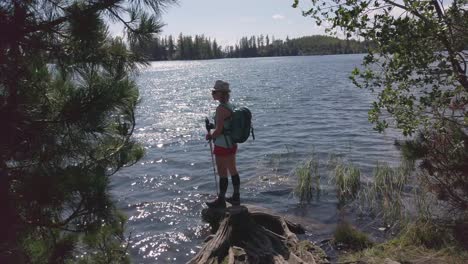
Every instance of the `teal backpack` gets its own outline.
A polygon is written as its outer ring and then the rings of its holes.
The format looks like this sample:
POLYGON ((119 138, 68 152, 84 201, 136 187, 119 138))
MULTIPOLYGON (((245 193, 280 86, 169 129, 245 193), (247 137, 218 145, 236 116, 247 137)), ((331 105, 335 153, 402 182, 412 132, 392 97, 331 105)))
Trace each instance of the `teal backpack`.
POLYGON ((234 108, 233 112, 230 108, 224 107, 229 110, 230 110, 232 114, 230 118, 231 118, 231 129, 223 131, 225 134, 230 136, 234 143, 244 143, 249 137, 251 133, 253 140, 255 140, 254 129, 252 126, 252 116, 251 112, 248 108, 244 107, 234 108))

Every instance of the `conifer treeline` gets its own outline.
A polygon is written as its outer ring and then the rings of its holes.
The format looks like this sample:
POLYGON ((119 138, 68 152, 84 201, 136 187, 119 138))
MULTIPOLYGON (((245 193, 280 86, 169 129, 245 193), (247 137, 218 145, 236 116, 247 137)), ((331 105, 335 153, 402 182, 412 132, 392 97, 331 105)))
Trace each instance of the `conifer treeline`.
POLYGON ((203 59, 226 58, 258 57, 281 56, 321 55, 332 54, 344 54, 363 53, 367 52, 366 43, 353 40, 344 40, 334 37, 317 35, 285 40, 277 39, 273 36, 265 35, 246 37, 241 38, 237 44, 223 48, 217 44, 216 39, 212 39, 208 38, 203 35, 185 36, 181 33, 175 40, 172 35, 165 37, 155 37, 149 45, 144 46, 132 47, 135 51, 141 52, 147 56, 149 60, 182 60, 203 59))
POLYGON ((310 36, 293 39, 286 38, 286 40, 276 39, 272 37, 260 35, 260 36, 243 37, 236 45, 225 48, 224 56, 229 58, 248 57, 258 57, 281 56, 321 55, 330 54, 340 54, 363 53, 367 52, 365 43, 352 40, 344 40, 334 37, 316 35, 318 36, 310 36))
POLYGON ((150 43, 144 46, 136 46, 130 47, 135 51, 141 52, 150 60, 188 60, 205 59, 222 58, 223 54, 220 47, 217 43, 215 39, 206 38, 204 35, 195 35, 195 37, 189 36, 184 36, 181 32, 175 41, 172 35, 165 37, 154 37, 150 43))

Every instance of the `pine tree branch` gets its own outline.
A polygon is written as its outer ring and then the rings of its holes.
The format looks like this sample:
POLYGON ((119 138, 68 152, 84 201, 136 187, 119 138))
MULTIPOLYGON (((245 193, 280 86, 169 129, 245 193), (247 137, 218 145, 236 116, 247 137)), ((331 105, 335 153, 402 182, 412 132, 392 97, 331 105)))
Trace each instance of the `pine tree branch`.
POLYGON ((108 11, 111 13, 119 20, 124 24, 126 28, 130 30, 132 32, 136 34, 139 33, 133 28, 132 28, 130 24, 122 18, 116 13, 115 12, 115 11, 110 8, 108 8, 108 11))
MULTIPOLYGON (((56 19, 52 21, 41 23, 37 25, 26 28, 26 30, 22 32, 26 34, 40 31, 47 31, 61 24, 66 22, 71 18, 73 14, 69 14, 62 17, 56 19)), ((83 15, 84 14, 90 14, 95 13, 99 11, 111 8, 111 7, 116 5, 117 3, 123 1, 121 0, 103 0, 89 6, 85 9, 81 11, 83 15)))
POLYGON ((56 2, 57 1, 48 0, 48 2, 53 3, 51 4, 57 8, 62 9, 60 10, 65 11, 67 10, 56 2))

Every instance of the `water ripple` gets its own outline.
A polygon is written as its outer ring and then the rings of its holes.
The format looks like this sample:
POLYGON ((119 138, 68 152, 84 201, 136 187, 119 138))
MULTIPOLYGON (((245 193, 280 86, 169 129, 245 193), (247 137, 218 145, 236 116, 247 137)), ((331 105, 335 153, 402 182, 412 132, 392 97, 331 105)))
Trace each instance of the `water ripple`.
POLYGON ((368 122, 366 115, 374 96, 354 87, 347 77, 353 68, 359 66, 363 55, 342 55, 338 56, 324 56, 188 61, 155 62, 142 70, 137 81, 140 87, 141 102, 137 110, 137 125, 134 137, 146 148, 146 155, 138 164, 122 170, 112 178, 111 188, 120 208, 129 217, 128 228, 132 235, 130 252, 135 263, 185 263, 195 254, 209 230, 206 224, 201 222, 200 215, 204 202, 216 195, 210 149, 205 140, 204 117, 212 117, 216 104, 211 97, 210 90, 215 79, 223 79, 231 83, 233 103, 249 107, 252 111, 256 135, 256 140, 239 145, 238 164, 241 177, 241 193, 244 202, 258 204, 278 211, 296 215, 305 221, 318 221, 316 235, 330 233, 330 227, 336 220, 336 201, 331 187, 325 182, 324 193, 320 200, 305 207, 299 206, 292 194, 295 184, 294 169, 314 152, 322 161, 326 161, 331 153, 343 155, 362 168, 364 178, 370 178, 373 167, 377 161, 398 162, 399 154, 393 145, 396 135, 391 129, 385 134, 377 134, 368 122))

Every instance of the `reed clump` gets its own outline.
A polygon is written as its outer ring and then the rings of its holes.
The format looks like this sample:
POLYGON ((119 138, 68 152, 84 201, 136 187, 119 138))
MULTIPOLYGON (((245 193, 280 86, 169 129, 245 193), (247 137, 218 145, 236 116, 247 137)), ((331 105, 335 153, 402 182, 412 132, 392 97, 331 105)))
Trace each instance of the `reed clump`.
POLYGON ((331 183, 335 185, 338 201, 339 199, 339 205, 343 205, 355 199, 356 198, 361 187, 361 173, 359 168, 355 166, 351 163, 345 163, 343 160, 334 158, 332 157, 328 164, 331 168, 331 174, 330 179, 331 183))
MULTIPOLYGON (((338 206, 340 210, 344 210, 348 205, 356 208, 363 214, 379 219, 385 227, 384 232, 395 234, 392 239, 384 243, 374 245, 367 235, 359 231, 344 221, 337 226, 333 241, 335 245, 343 246, 348 249, 352 249, 355 253, 343 255, 340 260, 347 262, 370 263, 383 263, 389 259, 405 263, 425 262, 432 263, 468 263, 468 253, 458 241, 467 241, 456 236, 463 236, 466 232, 453 232, 453 228, 440 222, 441 218, 435 212, 440 211, 439 205, 424 183, 418 176, 419 171, 415 171, 415 162, 411 160, 403 160, 400 166, 393 167, 383 162, 378 162, 373 170, 372 181, 367 183, 362 181, 360 169, 351 163, 332 155, 328 162, 328 181, 334 185, 339 202, 338 206)), ((315 191, 320 191, 320 176, 318 172, 318 160, 314 155, 313 158, 302 164, 295 171, 298 181, 295 191, 301 202, 311 201, 315 191)), ((466 226, 466 221, 460 226, 466 226)))
POLYGON ((398 236, 384 243, 360 251, 345 255, 340 257, 340 262, 359 263, 385 263, 386 258, 403 263, 449 263, 460 264, 468 263, 468 252, 462 249, 454 243, 450 232, 433 222, 424 220, 417 220, 402 229, 398 236))
POLYGON ((415 222, 408 224, 400 233, 400 235, 397 241, 402 245, 406 246, 413 245, 418 245, 423 246, 430 249, 441 249, 446 247, 450 247, 453 243, 453 238, 450 232, 447 232, 447 229, 442 227, 430 220, 424 220, 422 219, 415 222))
POLYGON ((437 205, 432 196, 427 191, 427 187, 420 183, 414 172, 414 162, 403 162, 400 167, 391 167, 385 163, 378 163, 373 172, 373 181, 361 188, 358 194, 358 205, 372 213, 376 217, 381 218, 385 226, 397 234, 394 238, 386 242, 360 251, 339 257, 341 262, 372 263, 384 263, 389 259, 404 263, 468 263, 468 253, 456 240, 456 235, 450 226, 442 223, 440 218, 435 214, 437 205), (412 180, 416 180, 412 188, 408 188, 412 180), (415 190, 410 193, 409 189, 415 190))
POLYGON ((295 171, 295 175, 297 176, 297 185, 294 191, 294 195, 299 198, 300 203, 310 203, 312 200, 315 193, 318 197, 320 194, 320 182, 319 165, 319 161, 314 154, 310 159, 298 166, 295 171))
MULTIPOLYGON (((382 162, 377 163, 372 173, 372 181, 367 183, 361 180, 361 170, 353 164, 335 156, 331 156, 328 162, 328 181, 335 187, 339 210, 344 211, 347 206, 357 207, 363 214, 379 219, 386 228, 382 229, 388 234, 392 234, 393 238, 384 243, 374 245, 367 235, 361 232, 344 221, 339 224, 334 232, 333 245, 342 246, 355 252, 340 257, 340 261, 354 263, 384 263, 390 259, 405 263, 468 263, 468 253, 458 241, 467 241, 463 237, 466 231, 454 232, 454 228, 440 222, 445 219, 436 213, 441 211, 435 197, 428 191, 428 187, 420 180, 419 171, 415 171, 415 160, 403 160, 400 166, 393 167, 386 163, 382 162)), ((318 161, 315 157, 297 168, 295 172, 298 178, 298 184, 294 192, 302 202, 310 201, 313 196, 314 190, 320 190, 320 176, 318 172, 318 161)), ((466 221, 461 223, 462 229, 466 226, 466 221)))
POLYGON ((406 217, 407 210, 404 202, 405 188, 407 186, 410 173, 411 170, 407 166, 391 167, 387 164, 378 162, 373 171, 373 181, 360 190, 358 194, 359 206, 361 211, 368 213, 373 216, 382 218, 386 226, 396 226, 407 220, 406 217))

